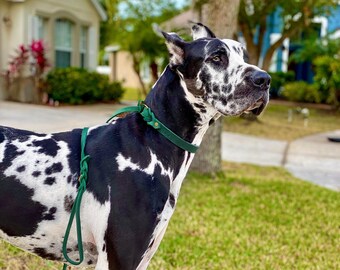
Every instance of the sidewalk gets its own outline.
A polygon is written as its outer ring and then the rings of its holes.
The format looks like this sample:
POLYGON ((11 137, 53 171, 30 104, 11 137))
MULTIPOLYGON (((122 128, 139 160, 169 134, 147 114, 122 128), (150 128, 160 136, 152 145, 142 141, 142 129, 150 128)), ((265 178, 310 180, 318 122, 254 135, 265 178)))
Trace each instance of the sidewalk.
POLYGON ((321 134, 317 134, 299 139, 289 143, 285 141, 272 140, 239 134, 223 132, 222 137, 222 156, 223 160, 249 163, 264 166, 280 166, 284 167, 295 176, 297 177, 334 190, 340 191, 340 143, 329 142, 327 137, 331 135, 335 135, 340 137, 340 130, 321 134))
MULTIPOLYGON (((233 133, 223 132, 222 137, 222 159, 228 161, 249 163, 264 166, 282 166, 288 169, 294 176, 328 188, 340 191, 340 143, 332 143, 327 140, 327 136, 332 135, 340 136, 340 130, 324 134, 318 134, 299 139, 288 144, 286 141, 272 140, 233 133)), ((46 133, 70 130, 74 128, 80 128, 86 126, 93 126, 105 123, 105 122, 116 109, 132 104, 127 102, 117 105, 108 104, 75 106, 51 107, 0 101, 0 125, 8 126, 40 132, 46 132, 46 133)))

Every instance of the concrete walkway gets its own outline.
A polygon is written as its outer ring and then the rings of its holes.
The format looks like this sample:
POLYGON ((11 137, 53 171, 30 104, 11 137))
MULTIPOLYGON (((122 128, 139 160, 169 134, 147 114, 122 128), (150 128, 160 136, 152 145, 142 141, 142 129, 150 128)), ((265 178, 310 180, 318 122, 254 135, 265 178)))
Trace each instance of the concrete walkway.
POLYGON ((222 156, 223 160, 249 163, 264 166, 281 166, 285 168, 297 177, 334 190, 340 191, 340 143, 329 142, 327 136, 336 136, 340 137, 340 130, 331 132, 321 134, 317 134, 299 139, 289 143, 285 141, 273 140, 226 132, 222 133, 222 156))
MULTIPOLYGON (((340 136, 340 130, 323 134, 318 134, 300 139, 289 143, 285 141, 271 140, 250 136, 233 133, 224 132, 222 135, 222 156, 223 160, 248 163, 264 166, 282 166, 288 169, 294 176, 328 188, 340 191, 340 143, 335 143, 327 141, 327 136, 332 135, 336 135, 340 136)), ((127 102, 119 105, 105 104, 97 105, 75 106, 51 107, 0 101, 0 125, 13 127, 31 130, 37 132, 55 132, 68 130, 79 127, 89 126, 93 126, 104 123, 113 112, 117 109, 132 104, 127 102)))

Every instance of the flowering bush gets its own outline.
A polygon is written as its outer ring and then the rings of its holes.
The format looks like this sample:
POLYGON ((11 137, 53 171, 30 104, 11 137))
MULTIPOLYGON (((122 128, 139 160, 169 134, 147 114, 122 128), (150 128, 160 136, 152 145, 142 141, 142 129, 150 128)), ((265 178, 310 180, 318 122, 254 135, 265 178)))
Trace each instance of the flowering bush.
POLYGON ((46 50, 44 44, 42 40, 36 40, 38 41, 33 40, 31 44, 29 45, 29 49, 34 60, 32 64, 33 66, 33 71, 36 75, 41 76, 46 70, 49 66, 48 60, 47 59, 45 55, 46 54, 46 50))
POLYGON ((50 65, 46 57, 46 49, 43 40, 34 40, 28 45, 21 45, 15 50, 15 54, 9 62, 8 67, 5 74, 7 85, 7 89, 10 99, 17 100, 20 89, 20 85, 21 79, 33 78, 33 88, 35 91, 35 99, 38 103, 42 101, 43 86, 43 82, 42 78, 44 74, 50 65))
POLYGON ((18 49, 16 49, 16 53, 17 55, 13 57, 9 63, 9 64, 8 68, 6 72, 6 76, 8 80, 18 77, 20 77, 27 62, 29 58, 29 52, 27 48, 23 45, 20 45, 18 49))
POLYGON ((27 67, 31 70, 31 75, 35 76, 39 78, 42 76, 49 66, 48 60, 45 55, 46 51, 44 44, 42 40, 33 40, 28 46, 20 45, 18 49, 15 50, 16 54, 17 55, 13 56, 9 63, 9 66, 6 72, 6 75, 9 80, 24 76, 22 74, 27 67), (28 61, 31 60, 31 62, 28 61))

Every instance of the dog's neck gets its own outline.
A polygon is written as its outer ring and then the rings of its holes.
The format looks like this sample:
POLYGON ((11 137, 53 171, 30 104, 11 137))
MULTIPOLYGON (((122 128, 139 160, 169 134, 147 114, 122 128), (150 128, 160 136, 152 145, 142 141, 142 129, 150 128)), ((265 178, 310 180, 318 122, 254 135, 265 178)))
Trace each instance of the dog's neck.
POLYGON ((166 68, 146 98, 145 102, 151 109, 160 121, 175 133, 185 140, 192 143, 200 144, 203 136, 214 118, 218 118, 219 115, 215 109, 204 102, 202 97, 196 96, 189 92, 181 75, 167 67, 166 68))

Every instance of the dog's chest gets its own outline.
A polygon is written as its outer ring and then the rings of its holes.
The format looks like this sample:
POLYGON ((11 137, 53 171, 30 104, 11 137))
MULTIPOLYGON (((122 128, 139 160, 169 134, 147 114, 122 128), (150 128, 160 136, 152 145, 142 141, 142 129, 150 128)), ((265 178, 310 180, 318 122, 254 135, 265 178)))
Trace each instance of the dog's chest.
POLYGON ((137 268, 137 270, 142 270, 146 269, 151 259, 157 250, 163 238, 168 225, 171 218, 174 212, 177 201, 182 183, 185 177, 188 170, 194 154, 189 154, 186 152, 184 156, 184 160, 180 167, 180 169, 177 175, 170 179, 170 188, 169 195, 165 204, 162 212, 158 216, 159 221, 153 232, 149 245, 147 249, 144 253, 142 259, 137 268))

